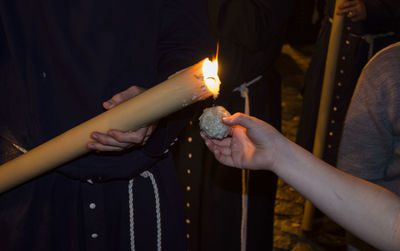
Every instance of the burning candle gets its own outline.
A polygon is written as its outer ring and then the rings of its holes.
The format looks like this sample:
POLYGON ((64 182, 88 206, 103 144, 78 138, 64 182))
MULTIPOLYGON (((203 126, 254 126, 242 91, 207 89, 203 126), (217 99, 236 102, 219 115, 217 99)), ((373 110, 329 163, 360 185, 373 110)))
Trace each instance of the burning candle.
POLYGON ((204 76, 204 81, 209 90, 213 93, 214 99, 218 96, 219 92, 220 82, 218 75, 218 63, 215 59, 212 63, 209 59, 205 59, 203 65, 202 69, 204 76))
POLYGON ((206 59, 174 75, 167 80, 161 83, 133 98, 73 128, 14 159, 0 166, 0 193, 18 185, 43 173, 57 167, 82 155, 89 151, 86 146, 90 140, 90 135, 93 131, 106 132, 111 129, 115 129, 123 131, 134 130, 160 119, 186 106, 214 95, 214 99, 218 94, 220 82, 218 75, 218 63, 206 59))

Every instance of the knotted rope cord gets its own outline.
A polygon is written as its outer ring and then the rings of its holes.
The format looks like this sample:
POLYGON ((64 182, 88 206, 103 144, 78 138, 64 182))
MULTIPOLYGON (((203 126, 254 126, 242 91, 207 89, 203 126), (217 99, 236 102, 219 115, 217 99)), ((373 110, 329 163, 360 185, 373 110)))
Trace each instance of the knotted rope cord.
POLYGON ((245 251, 246 250, 247 240, 247 230, 248 202, 248 194, 249 178, 249 174, 250 174, 248 169, 243 169, 242 172, 242 204, 241 233, 241 251, 245 251))
MULTIPOLYGON (((247 243, 247 228, 248 208, 248 197, 249 181, 249 177, 250 173, 248 169, 242 169, 242 204, 241 227, 241 251, 245 251, 247 243)), ((244 112, 246 115, 250 115, 250 111, 249 92, 248 86, 258 81, 262 78, 262 74, 254 79, 248 82, 243 83, 232 91, 240 91, 241 97, 245 99, 245 103, 244 112)))
POLYGON ((135 251, 135 247, 134 228, 134 217, 133 198, 133 183, 134 179, 130 179, 129 182, 128 186, 129 202, 129 216, 130 226, 129 224, 130 230, 130 243, 131 251, 135 251))
POLYGON ((160 200, 158 187, 155 179, 153 174, 152 173, 148 171, 145 171, 141 173, 141 176, 146 178, 150 178, 151 182, 153 186, 154 193, 156 206, 156 210, 157 230, 157 250, 160 251, 161 251, 162 232, 161 227, 161 217, 160 200))
MULTIPOLYGON (((162 250, 161 246, 162 242, 161 219, 160 200, 158 187, 155 179, 153 174, 148 171, 143 171, 140 175, 145 178, 150 178, 153 188, 155 198, 156 208, 157 231, 157 250, 160 251, 162 250)), ((135 247, 134 224, 134 218, 133 195, 133 183, 134 179, 130 179, 128 184, 129 204, 130 226, 130 241, 131 251, 135 251, 135 247)), ((23 153, 27 153, 27 150, 20 146, 12 142, 12 144, 15 148, 23 153)))
MULTIPOLYGON (((386 32, 388 33, 374 34, 370 34, 360 35, 352 33, 349 33, 350 36, 363 39, 368 45, 369 46, 368 55, 368 61, 372 58, 373 54, 374 46, 374 42, 376 38, 391 36, 395 35, 395 33, 393 32, 386 32)), ((329 18, 329 22, 332 24, 333 23, 333 19, 331 18, 329 18)))
POLYGON ((351 36, 363 39, 368 45, 369 46, 368 55, 368 60, 370 60, 372 58, 374 49, 374 43, 375 39, 383 37, 391 36, 395 34, 394 32, 386 32, 388 33, 374 34, 366 34, 361 36, 353 33, 350 33, 351 36))
MULTIPOLYGON (((162 247, 162 238, 161 223, 161 219, 160 200, 158 187, 155 179, 153 174, 149 171, 145 171, 140 174, 140 175, 145 178, 150 178, 153 188, 155 199, 156 207, 157 241, 157 251, 161 251, 162 247)), ((131 251, 135 251, 135 245, 134 222, 134 216, 133 193, 133 183, 134 179, 130 179, 128 184, 129 202, 130 225, 130 241, 131 251)))

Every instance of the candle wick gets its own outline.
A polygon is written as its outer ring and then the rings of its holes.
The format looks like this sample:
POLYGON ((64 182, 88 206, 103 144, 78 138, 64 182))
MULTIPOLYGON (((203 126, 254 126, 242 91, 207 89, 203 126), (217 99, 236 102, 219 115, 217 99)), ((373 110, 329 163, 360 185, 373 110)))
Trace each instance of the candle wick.
POLYGON ((219 54, 219 46, 220 42, 219 40, 217 44, 216 55, 216 60, 218 60, 219 54))

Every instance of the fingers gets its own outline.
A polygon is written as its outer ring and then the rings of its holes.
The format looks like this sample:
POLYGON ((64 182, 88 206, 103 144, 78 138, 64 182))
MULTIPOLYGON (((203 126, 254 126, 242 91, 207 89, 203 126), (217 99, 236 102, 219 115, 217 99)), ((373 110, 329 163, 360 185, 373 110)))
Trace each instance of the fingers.
POLYGON ((341 4, 338 8, 336 12, 339 15, 345 15, 352 11, 356 9, 357 3, 354 1, 345 1, 345 2, 341 4))
POLYGON ((248 120, 246 119, 250 118, 246 115, 242 113, 235 113, 234 115, 227 117, 223 117, 222 119, 223 123, 224 123, 230 126, 236 125, 240 125, 247 128, 246 125, 248 126, 248 120))
POLYGON ((143 144, 143 143, 147 137, 148 140, 149 136, 150 136, 148 132, 150 128, 146 127, 145 128, 141 128, 135 131, 122 132, 117 130, 109 130, 108 135, 115 139, 117 141, 123 143, 127 143, 139 145, 137 144, 143 144))
POLYGON ((227 166, 230 166, 235 167, 234 162, 231 155, 228 155, 224 154, 217 149, 216 149, 214 153, 215 158, 221 163, 227 166))
POLYGON ((88 144, 88 148, 93 150, 100 151, 121 151, 126 150, 132 147, 140 145, 145 145, 150 137, 153 130, 149 127, 144 127, 146 128, 141 128, 135 131, 122 132, 117 130, 111 130, 106 134, 98 132, 94 132, 91 136, 95 141, 88 144))
POLYGON ((91 136, 95 141, 88 144, 89 149, 90 149, 98 151, 120 151, 129 148, 132 144, 127 142, 119 141, 110 135, 97 132, 93 132, 91 136))
POLYGON ((222 118, 223 122, 228 125, 233 126, 239 126, 243 127, 247 129, 252 129, 258 127, 260 123, 264 124, 266 123, 254 117, 249 116, 242 113, 235 113, 235 114, 229 117, 226 117, 222 118))
POLYGON ((123 151, 130 148, 126 147, 120 147, 108 145, 106 145, 96 142, 89 142, 87 146, 90 149, 99 152, 114 152, 123 151))
POLYGON ((363 2, 359 0, 356 0, 352 1, 346 1, 338 7, 336 14, 341 16, 345 15, 349 18, 354 22, 364 20, 366 17, 366 13, 365 6, 363 2))
POLYGON ((108 110, 130 99, 131 98, 136 96, 144 91, 144 89, 137 86, 131 86, 131 87, 115 95, 110 99, 103 103, 103 107, 108 110))
POLYGON ((203 134, 201 134, 205 142, 205 143, 209 149, 214 155, 217 160, 223 164, 229 166, 235 166, 234 163, 232 156, 232 150, 231 152, 230 142, 231 138, 226 138, 223 140, 212 140, 207 137, 203 134))
MULTIPOLYGON (((92 133, 91 137, 96 141, 94 142, 89 142, 87 146, 90 149, 100 151, 120 151, 128 149, 136 145, 142 145, 146 144, 152 133, 156 127, 156 124, 150 126, 139 129, 135 131, 122 132, 117 130, 111 130, 106 134, 101 133, 97 132, 92 133)), ((145 91, 146 90, 142 88, 137 86, 131 86, 131 87, 115 95, 110 99, 103 103, 103 107, 108 110, 113 108, 118 105, 136 96, 145 91)))
POLYGON ((352 0, 348 1, 344 1, 339 7, 338 5, 338 9, 345 9, 354 7, 359 4, 359 1, 355 0, 352 1, 352 0))
POLYGON ((213 153, 218 152, 219 154, 231 156, 232 152, 232 150, 230 146, 230 142, 229 140, 229 145, 225 144, 219 144, 217 143, 213 140, 208 141, 206 140, 205 142, 208 147, 213 153))
POLYGON ((96 141, 88 143, 88 148, 92 150, 99 151, 121 151, 127 148, 129 148, 129 144, 125 143, 122 143, 117 141, 109 135, 96 132, 91 135, 91 137, 96 141))
POLYGON ((210 141, 214 144, 221 147, 229 146, 231 142, 232 138, 225 138, 221 140, 215 139, 211 139, 206 136, 204 132, 201 131, 200 134, 202 138, 206 141, 206 140, 210 141))
POLYGON ((207 146, 210 150, 211 152, 216 153, 218 152, 219 154, 226 155, 231 155, 232 151, 231 152, 231 147, 227 146, 222 146, 218 145, 212 140, 206 139, 205 142, 207 146))

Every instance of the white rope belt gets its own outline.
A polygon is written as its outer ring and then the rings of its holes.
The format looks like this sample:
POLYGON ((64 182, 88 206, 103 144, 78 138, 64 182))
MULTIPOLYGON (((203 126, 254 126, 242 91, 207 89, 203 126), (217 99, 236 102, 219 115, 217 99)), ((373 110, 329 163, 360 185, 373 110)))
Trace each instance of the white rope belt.
MULTIPOLYGON (((374 43, 375 39, 383 37, 392 36, 396 34, 393 32, 386 32, 388 33, 374 34, 370 34, 360 35, 352 33, 349 33, 350 36, 363 39, 368 45, 369 46, 368 55, 368 60, 372 58, 373 54, 374 47, 374 43)), ((329 21, 332 25, 333 21, 333 18, 329 18, 329 21)))
MULTIPOLYGON (((150 178, 153 187, 155 199, 156 206, 157 236, 157 251, 161 251, 162 243, 161 219, 160 200, 159 196, 159 192, 157 184, 153 174, 149 171, 145 171, 140 174, 140 175, 145 178, 150 178)), ((130 179, 128 184, 129 202, 130 225, 130 241, 131 251, 135 251, 135 245, 134 222, 134 216, 133 193, 133 183, 134 179, 130 179)))
MULTIPOLYGON (((159 192, 157 184, 153 174, 148 171, 143 171, 140 175, 145 178, 150 178, 153 187, 155 199, 156 206, 157 234, 157 251, 161 251, 162 236, 161 225, 161 216, 160 203, 159 192)), ((129 202, 130 229, 130 241, 131 251, 135 251, 135 246, 134 223, 134 217, 133 194, 133 183, 134 179, 130 179, 128 184, 129 202)), ((27 153, 27 150, 20 146, 14 143, 11 144, 18 150, 23 153, 27 153)))
MULTIPOLYGON (((242 169, 242 204, 241 227, 241 251, 245 251, 247 243, 247 235, 248 201, 249 178, 250 173, 248 169, 242 169)), ((245 99, 245 103, 244 112, 246 115, 250 115, 250 108, 249 91, 248 87, 261 79, 264 76, 260 75, 259 76, 248 82, 243 83, 232 91, 240 91, 241 97, 245 99)))
POLYGON ((386 32, 388 33, 375 34, 371 34, 359 35, 352 33, 350 33, 350 36, 363 39, 368 45, 369 46, 368 55, 368 60, 372 58, 374 49, 374 43, 375 39, 395 35, 395 33, 393 32, 386 32))

